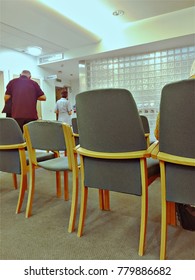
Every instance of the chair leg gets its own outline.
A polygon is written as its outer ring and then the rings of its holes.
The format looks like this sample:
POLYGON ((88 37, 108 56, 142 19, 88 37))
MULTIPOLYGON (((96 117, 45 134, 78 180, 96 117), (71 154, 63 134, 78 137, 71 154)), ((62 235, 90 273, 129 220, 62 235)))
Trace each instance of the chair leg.
POLYGON ((165 170, 165 163, 162 161, 160 161, 160 165, 161 181, 161 235, 160 254, 160 259, 163 260, 166 258, 166 251, 167 233, 167 208, 166 193, 166 189, 165 170))
POLYGON ((104 210, 104 201, 103 190, 101 189, 97 190, 99 191, 99 208, 102 210, 104 210))
POLYGON ((139 249, 138 254, 141 256, 143 256, 145 247, 146 231, 147 224, 148 208, 148 185, 147 170, 146 161, 145 159, 141 159, 140 162, 141 172, 142 176, 141 177, 142 183, 142 187, 141 206, 141 213, 140 230, 140 234, 139 249))
POLYGON ((30 217, 32 212, 32 206, 34 194, 35 184, 35 168, 36 167, 32 166, 30 168, 30 175, 29 190, 27 203, 26 212, 26 218, 30 217))
POLYGON ((78 231, 77 236, 80 237, 82 236, 84 224, 86 214, 87 202, 88 192, 88 188, 86 187, 82 187, 81 198, 80 215, 79 220, 78 231))
POLYGON ((59 171, 56 171, 56 189, 57 197, 60 198, 61 196, 61 175, 59 171))
POLYGON ((20 183, 20 187, 18 201, 16 210, 16 214, 20 213, 20 212, 22 205, 26 189, 27 189, 27 174, 22 175, 21 173, 20 183))
POLYGON ((69 200, 69 195, 68 180, 68 171, 64 171, 64 200, 67 201, 69 200))
POLYGON ((110 197, 109 190, 103 190, 104 202, 104 210, 110 211, 110 197))
POLYGON ((69 223, 68 232, 70 233, 74 231, 75 227, 76 215, 77 211, 78 199, 78 175, 76 176, 75 177, 73 173, 73 177, 72 196, 71 207, 69 223))
POLYGON ((17 176, 14 172, 12 175, 12 176, 14 188, 17 189, 17 176))
POLYGON ((178 225, 177 224, 176 217, 176 212, 175 203, 173 202, 167 202, 167 224, 174 226, 178 225))
POLYGON ((111 211, 110 210, 110 201, 109 190, 105 190, 99 189, 99 206, 101 210, 111 211))
POLYGON ((148 209, 148 205, 147 198, 145 198, 142 194, 141 203, 141 214, 140 231, 140 235, 139 250, 138 254, 141 256, 143 256, 144 252, 145 245, 146 233, 147 221, 148 209))
POLYGON ((162 207, 161 228, 161 237, 160 254, 160 260, 165 260, 166 256, 166 248, 167 232, 167 221, 166 219, 167 215, 166 211, 167 213, 166 206, 167 208, 167 203, 165 203, 167 202, 163 203, 162 207))

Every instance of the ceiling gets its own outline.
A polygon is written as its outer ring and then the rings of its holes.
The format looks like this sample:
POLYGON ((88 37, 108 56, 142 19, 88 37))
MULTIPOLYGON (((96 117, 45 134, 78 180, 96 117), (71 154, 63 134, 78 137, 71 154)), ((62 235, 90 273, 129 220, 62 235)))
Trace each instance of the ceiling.
MULTIPOLYGON (((94 48, 103 40, 104 36, 115 36, 117 28, 146 19, 173 12, 195 6, 195 1, 165 0, 93 0, 54 0, 0 0, 0 44, 1 48, 13 49, 17 51, 25 53, 28 46, 39 46, 43 49, 42 56, 50 56, 54 54, 63 53, 66 58, 57 62, 41 65, 44 67, 51 70, 53 74, 58 74, 59 78, 64 77, 68 79, 73 79, 78 77, 78 61, 87 57, 81 55, 83 49, 94 48), (120 10, 124 11, 124 16, 113 16, 114 10, 120 10), (47 6, 55 3, 55 7, 47 6)), ((112 56, 128 50, 128 48, 116 50, 111 49, 106 51, 106 56, 112 56)), ((98 56, 98 51, 87 58, 91 59, 98 56)), ((105 55, 102 51, 101 56, 105 55)))

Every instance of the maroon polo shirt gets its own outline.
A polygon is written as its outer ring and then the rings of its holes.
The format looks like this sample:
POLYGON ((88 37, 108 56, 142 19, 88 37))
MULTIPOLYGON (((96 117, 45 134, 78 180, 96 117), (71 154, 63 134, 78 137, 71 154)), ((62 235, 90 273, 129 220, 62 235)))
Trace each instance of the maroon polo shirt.
POLYGON ((8 83, 5 94, 11 95, 12 101, 12 112, 11 114, 13 118, 18 119, 16 118, 29 119, 38 119, 36 107, 38 97, 39 97, 44 94, 39 85, 34 81, 30 79, 25 76, 19 76, 21 77, 12 80, 8 83))

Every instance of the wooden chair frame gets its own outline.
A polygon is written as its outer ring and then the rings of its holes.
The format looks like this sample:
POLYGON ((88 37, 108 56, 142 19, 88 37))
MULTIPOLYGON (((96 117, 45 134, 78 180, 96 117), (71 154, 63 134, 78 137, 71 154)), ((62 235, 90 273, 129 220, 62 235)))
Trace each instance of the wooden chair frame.
POLYGON ((77 146, 76 151, 80 155, 81 161, 81 203, 79 223, 78 230, 78 237, 81 237, 83 233, 87 205, 88 189, 84 184, 84 165, 83 158, 88 157, 104 159, 140 159, 142 189, 141 204, 141 211, 140 232, 140 236, 139 249, 138 253, 141 257, 144 253, 145 242, 146 232, 147 221, 148 207, 148 188, 147 167, 146 158, 150 157, 151 149, 154 147, 151 147, 147 150, 139 151, 135 152, 115 153, 94 152, 77 146))
MULTIPOLYGON (((63 171, 64 175, 64 200, 69 200, 68 181, 68 172, 72 172, 73 183, 72 190, 72 198, 70 215, 69 222, 68 231, 73 232, 75 227, 76 213, 77 209, 78 193, 78 176, 77 153, 72 149, 76 147, 75 146, 74 137, 71 129, 69 125, 63 123, 62 126, 64 137, 66 143, 68 163, 68 170, 63 171)), ((36 149, 32 148, 30 136, 28 132, 28 126, 24 126, 24 131, 27 144, 28 148, 30 164, 29 169, 30 173, 29 192, 26 211, 26 218, 30 217, 32 212, 32 203, 34 194, 35 184, 35 169, 39 167, 39 163, 36 157, 36 149)), ((60 171, 56 171, 56 187, 57 197, 61 196, 60 173, 60 171)), ((59 152, 54 150, 55 157, 59 157, 59 152)))
POLYGON ((151 154, 153 158, 155 158, 159 159, 160 163, 160 167, 161 187, 161 236, 160 255, 160 259, 164 260, 166 258, 166 254, 167 232, 167 224, 177 225, 176 224, 176 220, 175 203, 173 202, 168 202, 166 199, 166 171, 165 167, 166 163, 167 162, 175 164, 190 166, 195 167, 195 160, 192 158, 182 157, 173 155, 166 153, 160 152, 159 149, 159 144, 157 140, 154 144, 154 146, 155 146, 151 154))
MULTIPOLYGON (((26 158, 25 147, 26 149, 26 142, 19 144, 4 145, 0 145, 0 150, 18 150, 19 152, 20 162, 21 168, 20 181, 19 194, 16 210, 17 215, 19 213, 20 213, 25 193, 25 192, 27 189, 27 174, 29 170, 29 166, 27 165, 26 158)), ((13 174, 14 184, 15 189, 17 189, 17 187, 16 174, 13 174)))

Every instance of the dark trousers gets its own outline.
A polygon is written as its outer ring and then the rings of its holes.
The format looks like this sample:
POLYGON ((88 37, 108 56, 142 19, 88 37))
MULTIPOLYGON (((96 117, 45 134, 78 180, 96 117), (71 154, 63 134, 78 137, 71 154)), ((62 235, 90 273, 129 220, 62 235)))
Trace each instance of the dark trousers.
POLYGON ((15 119, 19 125, 23 133, 23 125, 24 125, 32 121, 35 121, 37 119, 29 119, 19 118, 15 118, 15 119))

